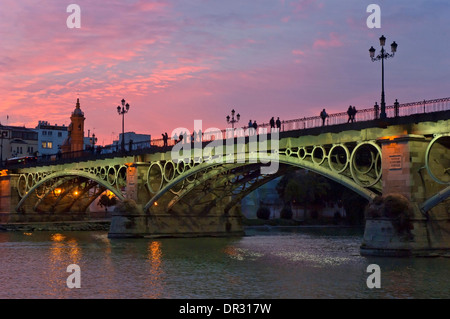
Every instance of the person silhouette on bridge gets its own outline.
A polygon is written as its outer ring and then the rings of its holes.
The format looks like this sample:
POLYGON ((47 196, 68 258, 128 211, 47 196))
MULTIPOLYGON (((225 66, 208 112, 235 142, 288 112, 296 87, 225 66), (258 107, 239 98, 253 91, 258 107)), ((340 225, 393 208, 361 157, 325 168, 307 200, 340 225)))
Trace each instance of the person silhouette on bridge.
POLYGON ((356 121, 355 117, 357 112, 356 108, 357 107, 353 106, 352 111, 352 122, 356 121))
POLYGON ((320 114, 321 119, 322 117, 322 126, 325 126, 325 121, 328 116, 328 115, 325 109, 324 108, 320 114))
POLYGON ((249 129, 253 127, 253 124, 251 119, 250 118, 248 125, 248 127, 249 129))
POLYGON ((394 115, 395 117, 399 117, 399 103, 397 99, 396 98, 394 105, 394 115))
POLYGON ((274 129, 275 127, 275 121, 273 116, 270 120, 270 125, 271 129, 274 129))
POLYGON ((163 141, 163 146, 166 147, 168 146, 168 135, 166 131, 163 135, 162 133, 163 141))
POLYGON ((350 105, 347 111, 348 117, 348 122, 346 123, 351 123, 349 122, 354 121, 352 120, 353 118, 353 109, 351 105, 350 105))
POLYGON ((281 128, 281 122, 279 118, 279 116, 276 121, 276 126, 279 131, 281 128))
POLYGON ((252 125, 253 129, 254 127, 255 133, 256 135, 258 124, 257 126, 256 120, 255 120, 252 125))

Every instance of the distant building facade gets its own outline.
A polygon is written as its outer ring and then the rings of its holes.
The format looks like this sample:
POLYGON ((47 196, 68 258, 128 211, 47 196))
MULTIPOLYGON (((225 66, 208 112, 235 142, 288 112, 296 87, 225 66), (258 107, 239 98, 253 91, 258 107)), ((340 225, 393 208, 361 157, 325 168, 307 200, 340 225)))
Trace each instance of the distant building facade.
POLYGON ((125 149, 126 151, 130 151, 130 147, 131 145, 131 150, 135 150, 147 148, 150 148, 151 139, 151 135, 147 134, 137 134, 134 132, 126 132, 124 135, 120 134, 119 136, 119 140, 115 140, 112 144, 104 146, 102 153, 110 153, 120 151, 122 140, 124 137, 125 149))
POLYGON ((31 129, 23 127, 11 126, 6 126, 0 125, 0 160, 2 164, 6 159, 17 157, 30 156, 36 156, 38 151, 38 133, 31 129))
POLYGON ((60 126, 56 125, 50 125, 50 123, 46 121, 39 121, 39 123, 35 130, 38 134, 38 155, 52 155, 57 154, 64 142, 68 136, 68 127, 64 125, 60 126))

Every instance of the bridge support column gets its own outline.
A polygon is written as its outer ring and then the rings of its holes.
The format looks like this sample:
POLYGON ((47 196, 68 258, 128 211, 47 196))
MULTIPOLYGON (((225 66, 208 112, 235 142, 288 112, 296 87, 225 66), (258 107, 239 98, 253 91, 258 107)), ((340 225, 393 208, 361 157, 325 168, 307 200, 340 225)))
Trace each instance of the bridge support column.
POLYGON ((15 208, 18 203, 20 199, 17 191, 18 175, 14 174, 7 174, 9 175, 0 176, 0 223, 4 223, 15 222, 21 218, 19 214, 15 210, 15 208))
POLYGON ((420 206, 428 197, 442 190, 443 186, 432 181, 425 170, 425 155, 429 142, 424 136, 410 135, 386 137, 378 140, 382 146, 383 197, 375 198, 370 204, 366 213, 366 226, 361 251, 361 255, 396 256, 415 256, 448 253, 450 248, 450 210, 447 203, 443 202, 428 212, 421 211, 420 206))

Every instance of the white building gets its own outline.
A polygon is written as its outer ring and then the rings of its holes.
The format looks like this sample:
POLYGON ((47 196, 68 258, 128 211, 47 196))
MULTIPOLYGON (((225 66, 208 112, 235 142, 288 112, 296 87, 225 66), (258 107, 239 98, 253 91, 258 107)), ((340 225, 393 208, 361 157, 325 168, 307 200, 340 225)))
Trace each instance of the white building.
POLYGON ((50 155, 57 154, 61 146, 64 142, 68 136, 68 129, 65 125, 59 126, 57 124, 53 125, 46 121, 39 121, 38 127, 37 125, 35 129, 38 134, 38 155, 50 155))
MULTIPOLYGON (((147 134, 137 134, 134 132, 126 132, 124 135, 125 150, 128 151, 130 150, 130 143, 133 150, 148 148, 150 147, 151 135, 147 134)), ((108 145, 105 145, 104 149, 103 149, 102 153, 109 153, 113 152, 120 151, 121 147, 122 139, 122 134, 119 135, 119 140, 114 140, 112 144, 108 145)))

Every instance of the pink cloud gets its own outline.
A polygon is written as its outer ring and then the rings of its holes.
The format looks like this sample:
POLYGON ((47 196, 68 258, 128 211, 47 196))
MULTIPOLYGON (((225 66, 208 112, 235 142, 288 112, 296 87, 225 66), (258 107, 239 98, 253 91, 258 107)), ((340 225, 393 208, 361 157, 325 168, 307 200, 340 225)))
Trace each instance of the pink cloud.
POLYGON ((314 41, 313 46, 314 49, 324 49, 338 47, 342 47, 343 43, 340 36, 337 33, 333 32, 329 34, 329 38, 327 39, 318 39, 314 41))

